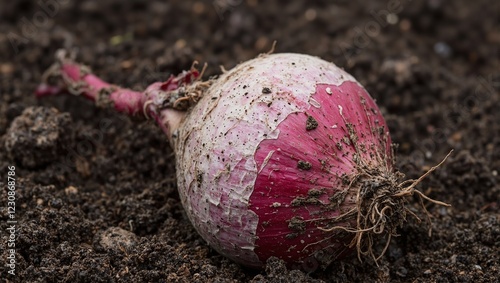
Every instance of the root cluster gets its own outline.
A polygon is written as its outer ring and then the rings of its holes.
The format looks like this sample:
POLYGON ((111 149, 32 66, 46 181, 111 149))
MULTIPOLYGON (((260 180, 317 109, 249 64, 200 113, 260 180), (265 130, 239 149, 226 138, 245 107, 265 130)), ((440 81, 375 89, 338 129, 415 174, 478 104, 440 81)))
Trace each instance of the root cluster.
POLYGON ((428 175, 444 163, 451 151, 440 163, 430 169, 416 180, 399 181, 405 176, 398 172, 385 172, 379 168, 371 168, 367 166, 361 165, 349 183, 346 191, 355 195, 355 206, 335 219, 331 219, 329 227, 318 227, 325 232, 342 231, 354 234, 349 246, 356 249, 359 260, 363 255, 372 257, 376 263, 387 250, 392 237, 398 235, 397 230, 406 220, 406 215, 411 215, 420 222, 421 220, 415 213, 408 208, 410 197, 416 194, 419 200, 419 204, 425 213, 429 226, 429 233, 431 232, 430 215, 423 201, 424 199, 432 203, 443 206, 451 205, 430 198, 414 188, 428 175), (375 237, 386 237, 385 245, 380 255, 375 255, 374 249, 375 237), (354 227, 348 227, 336 224, 345 222, 354 223, 354 227))

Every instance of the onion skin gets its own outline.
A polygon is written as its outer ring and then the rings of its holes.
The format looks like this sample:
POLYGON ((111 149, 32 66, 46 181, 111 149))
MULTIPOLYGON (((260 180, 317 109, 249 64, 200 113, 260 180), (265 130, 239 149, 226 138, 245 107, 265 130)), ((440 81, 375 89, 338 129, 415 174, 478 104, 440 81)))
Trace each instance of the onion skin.
POLYGON ((77 64, 60 53, 57 61, 46 74, 46 78, 55 77, 60 84, 41 84, 36 93, 38 97, 68 92, 82 95, 102 107, 111 107, 120 112, 154 119, 167 136, 176 154, 176 172, 179 194, 187 215, 199 234, 218 252, 247 267, 260 268, 271 255, 282 259, 291 267, 311 270, 319 266, 324 267, 354 251, 361 255, 368 255, 377 260, 372 249, 376 236, 385 235, 387 240, 382 255, 386 250, 391 239, 406 219, 407 214, 417 216, 407 208, 408 197, 416 193, 425 212, 430 215, 421 201, 425 199, 439 205, 449 205, 429 198, 414 188, 421 180, 444 162, 433 167, 417 180, 400 181, 404 175, 394 170, 390 135, 386 123, 374 101, 362 86, 351 76, 333 64, 312 56, 291 53, 265 54, 237 66, 214 80, 200 81, 202 74, 195 67, 163 82, 153 83, 142 93, 106 83, 91 73, 87 67, 77 64))
POLYGON ((321 261, 330 261, 343 253, 351 238, 338 239, 316 227, 326 223, 306 221, 318 218, 333 218, 341 214, 342 209, 354 206, 353 199, 347 199, 337 210, 323 211, 322 207, 331 205, 329 198, 342 189, 342 178, 354 172, 356 165, 352 160, 356 150, 350 141, 346 121, 353 124, 362 146, 366 149, 360 157, 373 165, 392 171, 390 139, 384 119, 368 93, 348 74, 334 65, 315 57, 296 54, 274 54, 261 56, 238 66, 221 76, 209 89, 187 117, 174 141, 177 161, 177 176, 180 196, 189 218, 202 237, 216 250, 235 261, 248 266, 259 267, 271 256, 276 256, 290 263, 300 263, 314 255, 319 250, 327 249, 334 257, 321 261), (300 205, 294 205, 293 201, 312 195, 317 194, 300 205), (310 116, 317 122, 316 129, 306 125, 310 116), (310 164, 310 169, 298 167, 300 161, 310 164), (289 222, 293 219, 302 219, 295 227, 289 222), (375 156, 385 158, 384 165, 375 156))

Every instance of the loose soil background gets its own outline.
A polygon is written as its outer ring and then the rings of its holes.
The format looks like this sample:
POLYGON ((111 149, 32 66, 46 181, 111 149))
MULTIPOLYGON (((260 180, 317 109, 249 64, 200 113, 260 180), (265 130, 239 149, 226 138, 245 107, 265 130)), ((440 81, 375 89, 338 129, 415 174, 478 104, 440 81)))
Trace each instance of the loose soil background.
POLYGON ((500 61, 499 1, 440 1, 390 1, 399 5, 397 11, 385 1, 271 1, 85 1, 59 0, 56 11, 43 20, 44 9, 33 1, 2 1, 0 7, 0 176, 3 183, 0 201, 0 271, 2 282, 359 282, 498 282, 500 271, 500 227, 499 223, 500 163, 500 61), (151 122, 135 121, 109 111, 97 109, 80 97, 58 97, 37 101, 32 94, 42 74, 52 64, 57 48, 75 48, 78 60, 91 66, 94 71, 108 81, 138 89, 189 67, 193 60, 209 63, 208 75, 219 74, 219 64, 229 68, 270 49, 273 39, 278 41, 276 52, 297 52, 315 55, 334 62, 356 77, 377 100, 388 121, 394 142, 399 144, 397 167, 409 177, 416 177, 441 160, 448 151, 455 149, 448 162, 418 186, 432 197, 453 204, 448 208, 427 205, 433 217, 432 236, 427 236, 428 226, 411 219, 393 241, 378 267, 369 259, 361 263, 354 257, 332 264, 326 271, 309 267, 305 272, 287 270, 279 260, 270 260, 264 271, 246 270, 217 254, 195 232, 183 212, 175 186, 174 158, 163 134, 151 122), (9 165, 16 165, 16 276, 7 275, 7 189, 5 185, 9 165), (384 12, 391 9, 395 13, 386 18, 384 12), (29 106, 43 106, 23 113, 29 106))

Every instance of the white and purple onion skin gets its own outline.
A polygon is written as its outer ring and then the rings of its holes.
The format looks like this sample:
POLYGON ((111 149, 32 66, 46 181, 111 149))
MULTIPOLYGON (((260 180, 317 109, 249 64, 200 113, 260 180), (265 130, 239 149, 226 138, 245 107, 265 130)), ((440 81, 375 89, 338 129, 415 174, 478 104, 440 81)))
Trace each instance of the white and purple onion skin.
MULTIPOLYGON (((173 134, 173 143, 176 151, 178 186, 183 205, 191 222, 199 233, 216 251, 248 267, 261 267, 270 256, 281 258, 292 266, 314 259, 323 264, 343 256, 352 238, 349 234, 322 230, 318 228, 331 226, 330 221, 355 205, 355 191, 351 192, 337 206, 334 196, 346 188, 346 180, 355 173, 360 161, 371 167, 381 167, 388 172, 392 172, 391 142, 386 124, 376 104, 362 86, 351 76, 333 64, 312 56, 286 53, 264 55, 236 66, 216 80, 187 116, 181 127, 173 134)), ((353 227, 352 221, 335 224, 353 227)))

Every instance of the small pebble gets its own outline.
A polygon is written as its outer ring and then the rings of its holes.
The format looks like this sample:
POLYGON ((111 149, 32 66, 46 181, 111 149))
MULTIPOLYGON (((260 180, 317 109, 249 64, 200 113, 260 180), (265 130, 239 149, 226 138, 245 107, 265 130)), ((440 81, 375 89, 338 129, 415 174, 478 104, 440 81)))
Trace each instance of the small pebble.
POLYGON ((305 17, 307 21, 312 21, 316 19, 317 13, 315 9, 310 8, 305 11, 305 17))
POLYGON ((106 250, 120 251, 124 248, 128 248, 132 247, 136 244, 136 240, 137 236, 133 233, 129 231, 123 229, 119 227, 111 227, 106 230, 96 234, 97 242, 100 246, 106 250))
POLYGON ((452 264, 456 264, 457 260, 457 255, 455 254, 450 257, 450 261, 452 264))
POLYGON ((76 194, 78 193, 78 189, 77 188, 73 186, 68 186, 70 187, 65 188, 65 191, 66 195, 76 194))
POLYGON ((428 151, 426 151, 425 154, 426 158, 430 159, 432 156, 432 152, 428 151))
POLYGON ((386 16, 386 20, 388 24, 394 25, 398 23, 399 19, 400 18, 396 15, 398 14, 391 13, 386 16))
POLYGON ((434 51, 439 55, 445 58, 447 58, 451 55, 452 51, 450 46, 447 44, 443 42, 439 42, 434 45, 434 51))

